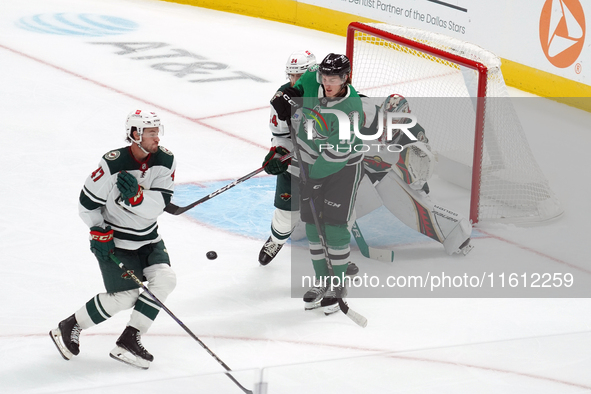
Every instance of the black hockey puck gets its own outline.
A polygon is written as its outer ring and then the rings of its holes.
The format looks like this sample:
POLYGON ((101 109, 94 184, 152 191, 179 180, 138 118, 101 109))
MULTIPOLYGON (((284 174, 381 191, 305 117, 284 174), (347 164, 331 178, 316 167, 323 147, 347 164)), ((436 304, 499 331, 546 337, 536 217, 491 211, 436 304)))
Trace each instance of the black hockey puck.
POLYGON ((214 251, 210 251, 206 253, 206 257, 210 260, 213 260, 217 258, 217 253, 214 251))

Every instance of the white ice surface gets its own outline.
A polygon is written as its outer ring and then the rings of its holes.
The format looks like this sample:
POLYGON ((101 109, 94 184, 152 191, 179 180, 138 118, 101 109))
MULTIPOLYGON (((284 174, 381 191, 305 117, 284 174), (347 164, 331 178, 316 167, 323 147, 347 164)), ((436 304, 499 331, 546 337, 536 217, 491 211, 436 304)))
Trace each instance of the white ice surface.
MULTIPOLYGON (((283 69, 286 58, 294 50, 307 48, 321 58, 328 52, 345 52, 345 38, 259 19, 151 0, 2 0, 0 16, 0 296, 0 393, 162 393, 241 392, 223 373, 224 369, 163 311, 142 342, 156 358, 148 371, 135 370, 107 357, 128 319, 127 311, 81 334, 81 355, 66 363, 57 353, 47 332, 104 288, 96 262, 88 249, 87 229, 77 215, 77 199, 84 180, 96 166, 102 154, 123 145, 123 119, 135 107, 154 108, 167 127, 161 143, 176 154, 178 185, 235 179, 259 167, 269 144, 268 100, 278 86, 285 82, 283 69), (76 19, 80 14, 109 15, 134 21, 138 28, 127 33, 108 36, 57 35, 22 29, 22 20, 59 26, 59 14, 76 19), (208 74, 178 75, 184 64, 207 61, 227 65, 208 74), (115 43, 165 43, 169 45, 135 54, 119 54, 115 43), (195 83, 188 80, 237 76, 239 71, 269 82, 246 79, 195 83)), ((163 216, 158 221, 179 281, 166 305, 232 370, 235 377, 250 390, 262 379, 269 393, 579 393, 591 391, 591 301, 587 298, 505 298, 502 288, 489 298, 350 298, 350 305, 370 320, 364 330, 339 313, 327 318, 318 311, 304 312, 300 299, 290 297, 290 245, 268 266, 260 267, 256 259, 264 238, 235 232, 199 220, 199 216, 163 216), (211 262, 204 257, 208 250, 218 251, 219 258, 211 262)), ((588 233, 590 188, 588 171, 591 115, 549 100, 533 99, 518 107, 533 152, 566 210, 557 222, 530 228, 501 225, 481 226, 483 236, 473 239, 475 249, 465 258, 446 256, 439 244, 413 241, 396 247, 396 262, 389 267, 398 273, 417 265, 475 264, 496 273, 571 272, 577 281, 589 281, 588 233)), ((354 250, 353 257, 364 272, 379 271, 385 264, 367 260, 354 250)), ((246 195, 258 191, 247 182, 235 188, 246 195)))

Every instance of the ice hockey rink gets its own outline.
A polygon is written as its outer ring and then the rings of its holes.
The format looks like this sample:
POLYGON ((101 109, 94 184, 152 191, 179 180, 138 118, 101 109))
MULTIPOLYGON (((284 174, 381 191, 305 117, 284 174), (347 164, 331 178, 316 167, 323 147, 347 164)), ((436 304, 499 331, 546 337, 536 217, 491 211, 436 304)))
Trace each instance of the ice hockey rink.
MULTIPOLYGON (((77 214, 77 201, 81 187, 104 153, 124 145, 124 118, 136 108, 154 109, 166 126, 161 143, 177 157, 175 202, 182 206, 260 167, 271 140, 268 125, 269 98, 285 80, 284 64, 291 51, 308 48, 320 61, 328 52, 345 53, 345 38, 255 18, 151 0, 3 0, 0 9, 0 267, 0 393, 238 393, 242 390, 224 374, 224 368, 163 311, 142 340, 155 359, 147 372, 113 361, 108 355, 130 316, 126 311, 81 334, 81 354, 68 362, 59 355, 47 332, 104 289, 96 261, 88 248, 88 230, 77 214)), ((526 289, 514 298, 508 288, 468 297, 356 297, 352 288, 349 305, 369 320, 362 329, 341 313, 325 316, 319 311, 304 311, 301 298, 291 297, 289 244, 266 268, 258 265, 257 255, 268 234, 272 211, 273 177, 260 175, 180 216, 162 214, 158 223, 178 279, 177 287, 165 303, 232 371, 232 376, 248 389, 264 393, 591 393, 591 301, 588 293, 566 297, 556 288, 540 297, 526 289), (210 262, 204 255, 214 249, 220 257, 210 262)), ((511 89, 512 95, 531 98, 518 109, 533 153, 566 211, 560 219, 542 226, 484 225, 476 227, 469 256, 447 256, 440 245, 398 225, 387 245, 371 236, 385 232, 379 220, 360 223, 368 240, 395 249, 395 262, 387 263, 365 259, 353 245, 352 258, 363 272, 375 272, 385 267, 394 271, 423 264, 441 272, 441 267, 480 265, 495 274, 571 273, 576 284, 591 282, 587 243, 589 224, 591 114, 511 89)))

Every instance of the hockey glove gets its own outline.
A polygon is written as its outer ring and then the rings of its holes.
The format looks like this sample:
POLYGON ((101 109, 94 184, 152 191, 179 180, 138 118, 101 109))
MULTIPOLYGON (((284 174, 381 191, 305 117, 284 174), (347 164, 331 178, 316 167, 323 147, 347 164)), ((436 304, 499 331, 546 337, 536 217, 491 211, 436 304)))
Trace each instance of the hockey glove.
POLYGON ((283 162, 281 161, 281 157, 290 153, 286 148, 280 146, 272 147, 266 156, 264 160, 263 165, 265 172, 272 175, 278 175, 287 171, 288 167, 291 162, 291 158, 283 162))
POLYGON ((125 203, 128 205, 135 206, 139 205, 143 200, 143 190, 138 184, 137 180, 134 176, 130 174, 125 171, 121 171, 118 175, 117 182, 117 186, 125 203))
POLYGON ((270 102, 273 107, 277 113, 280 120, 285 121, 289 118, 291 118, 292 110, 296 110, 301 106, 292 99, 296 97, 301 97, 300 92, 296 89, 292 87, 287 87, 284 92, 278 91, 273 97, 270 102))
POLYGON ((109 260, 109 254, 114 253, 115 244, 113 238, 113 231, 109 225, 104 229, 98 226, 90 227, 90 248, 97 258, 102 261, 109 260))
MULTIPOLYGON (((316 205, 316 202, 322 193, 322 187, 325 180, 324 178, 318 179, 308 178, 306 183, 301 184, 300 188, 302 201, 309 204, 310 199, 312 199, 316 205)), ((315 208, 320 209, 320 206, 315 208)))

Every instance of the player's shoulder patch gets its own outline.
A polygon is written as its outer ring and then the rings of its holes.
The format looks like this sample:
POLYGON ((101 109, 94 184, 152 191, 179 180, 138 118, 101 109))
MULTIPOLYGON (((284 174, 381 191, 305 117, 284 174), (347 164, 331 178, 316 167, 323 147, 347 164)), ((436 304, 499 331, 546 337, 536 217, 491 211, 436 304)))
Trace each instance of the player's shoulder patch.
POLYGON ((114 150, 109 152, 104 155, 105 160, 113 161, 120 157, 121 154, 119 150, 114 150))
POLYGON ((159 148, 161 151, 171 156, 174 156, 172 152, 166 148, 160 145, 159 148))
POLYGON ((112 174, 127 169, 132 168, 134 161, 131 155, 129 147, 125 147, 113 150, 112 150, 102 156, 109 169, 112 174))
POLYGON ((159 166, 163 166, 168 168, 172 168, 175 160, 174 155, 171 151, 164 147, 160 145, 159 150, 154 156, 153 165, 159 166))

